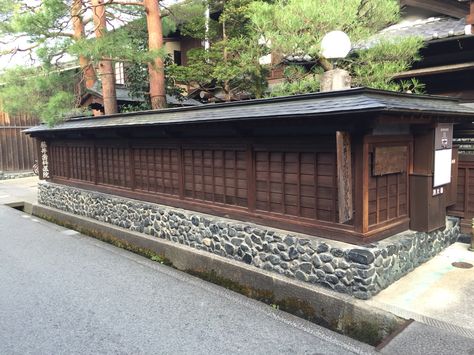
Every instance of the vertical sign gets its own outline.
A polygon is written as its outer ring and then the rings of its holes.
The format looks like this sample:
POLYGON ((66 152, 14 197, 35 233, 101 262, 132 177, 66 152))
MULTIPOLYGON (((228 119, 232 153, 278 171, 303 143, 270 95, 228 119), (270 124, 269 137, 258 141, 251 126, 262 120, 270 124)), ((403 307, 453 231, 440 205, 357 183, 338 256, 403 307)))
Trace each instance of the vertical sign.
POLYGON ((452 148, 453 132, 453 124, 440 123, 436 126, 435 133, 435 142, 434 146, 435 150, 434 155, 434 168, 433 187, 436 188, 451 183, 452 148))
POLYGON ((336 134, 337 156, 337 169, 338 191, 338 201, 339 223, 344 223, 352 219, 353 212, 352 191, 352 185, 351 144, 350 133, 338 131, 336 134))
POLYGON ((41 161, 41 170, 42 174, 41 178, 43 179, 47 179, 50 177, 49 174, 49 168, 48 153, 48 149, 47 142, 45 141, 41 141, 40 145, 41 161))

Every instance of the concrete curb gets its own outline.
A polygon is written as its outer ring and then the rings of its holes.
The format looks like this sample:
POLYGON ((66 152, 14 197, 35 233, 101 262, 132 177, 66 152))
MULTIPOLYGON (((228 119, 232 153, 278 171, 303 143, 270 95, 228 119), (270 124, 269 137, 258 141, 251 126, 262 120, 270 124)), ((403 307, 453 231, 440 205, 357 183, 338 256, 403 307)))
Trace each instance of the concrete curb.
POLYGON ((321 287, 315 286, 249 266, 239 262, 184 246, 180 244, 142 234, 84 217, 70 214, 53 208, 25 203, 24 208, 25 212, 67 227, 96 238, 108 241, 118 240, 128 243, 136 247, 152 251, 170 261, 175 268, 201 277, 210 274, 219 280, 215 283, 225 285, 226 281, 237 285, 248 291, 246 295, 253 298, 262 299, 261 295, 271 299, 277 305, 281 304, 288 305, 292 303, 294 307, 285 310, 333 330, 374 345, 404 324, 405 320, 387 311, 368 305, 363 301, 321 287))

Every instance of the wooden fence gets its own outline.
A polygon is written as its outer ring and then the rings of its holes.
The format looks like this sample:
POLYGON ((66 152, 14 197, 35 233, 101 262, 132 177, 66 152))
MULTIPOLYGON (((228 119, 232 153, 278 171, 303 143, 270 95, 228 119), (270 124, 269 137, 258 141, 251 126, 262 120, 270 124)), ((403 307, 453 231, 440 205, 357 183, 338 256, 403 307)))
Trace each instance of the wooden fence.
POLYGON ((35 140, 24 134, 22 131, 30 127, 38 124, 38 120, 25 115, 11 116, 0 111, 0 171, 7 172, 11 172, 30 171, 37 156, 37 148, 35 140))

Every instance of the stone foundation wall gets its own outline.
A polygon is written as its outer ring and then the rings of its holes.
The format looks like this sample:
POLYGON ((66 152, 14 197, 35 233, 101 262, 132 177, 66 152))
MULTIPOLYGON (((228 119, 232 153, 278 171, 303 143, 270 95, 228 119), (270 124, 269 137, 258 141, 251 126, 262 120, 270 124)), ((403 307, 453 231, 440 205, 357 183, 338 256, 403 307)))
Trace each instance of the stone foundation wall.
POLYGON ((226 219, 162 205, 153 204, 46 182, 39 182, 39 202, 44 205, 118 226, 168 240, 246 263, 265 270, 277 273, 306 282, 324 286, 339 292, 349 294, 361 299, 367 299, 432 257, 457 240, 459 233, 459 223, 457 219, 448 219, 446 229, 430 233, 404 232, 381 241, 362 247, 321 238, 279 230, 240 221, 226 219))

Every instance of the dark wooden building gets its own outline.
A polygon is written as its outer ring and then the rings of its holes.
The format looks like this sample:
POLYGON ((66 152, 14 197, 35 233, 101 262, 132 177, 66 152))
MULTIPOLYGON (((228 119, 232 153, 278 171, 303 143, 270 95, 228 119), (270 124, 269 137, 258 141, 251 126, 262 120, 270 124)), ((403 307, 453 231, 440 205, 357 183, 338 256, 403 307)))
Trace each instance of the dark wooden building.
POLYGON ((449 182, 456 177, 444 172, 452 170, 452 124, 473 121, 474 110, 460 105, 457 101, 439 97, 411 95, 361 88, 341 91, 186 108, 178 108, 67 121, 54 127, 39 126, 26 131, 43 145, 43 178, 53 182, 243 220, 324 237, 359 243, 375 240, 409 229, 431 231, 445 226, 446 209, 457 192, 449 182))
MULTIPOLYGON (((413 64, 412 69, 398 75, 399 80, 415 78, 425 84, 427 93, 455 97, 468 106, 474 107, 474 44, 474 0, 404 0, 399 2, 403 7, 403 17, 401 22, 386 29, 381 32, 384 36, 421 36, 425 42, 425 46, 421 51, 422 60, 413 64)), ((449 208, 449 214, 462 218, 462 228, 464 232, 470 232, 474 213, 474 162, 472 154, 474 153, 474 127, 471 123, 455 126, 454 133, 454 141, 459 147, 457 190, 457 203, 449 208)))

